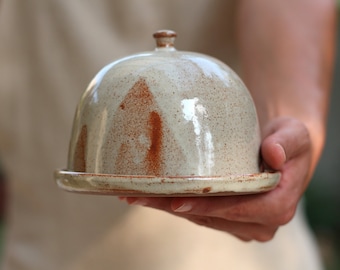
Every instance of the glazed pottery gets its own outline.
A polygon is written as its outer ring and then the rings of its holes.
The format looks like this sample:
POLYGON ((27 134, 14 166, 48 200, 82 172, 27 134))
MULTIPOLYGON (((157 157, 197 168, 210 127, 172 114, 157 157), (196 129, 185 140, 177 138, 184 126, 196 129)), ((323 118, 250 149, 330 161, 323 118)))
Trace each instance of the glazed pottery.
POLYGON ((157 46, 154 51, 135 54, 118 60, 105 67, 96 75, 83 95, 77 108, 70 143, 67 170, 56 171, 55 175, 58 185, 68 191, 103 194, 143 196, 184 196, 241 194, 266 191, 274 188, 279 179, 280 173, 262 172, 260 168, 259 152, 260 144, 260 131, 255 107, 251 95, 238 75, 226 65, 217 59, 199 53, 177 51, 174 47, 175 31, 163 30, 154 34, 157 46))

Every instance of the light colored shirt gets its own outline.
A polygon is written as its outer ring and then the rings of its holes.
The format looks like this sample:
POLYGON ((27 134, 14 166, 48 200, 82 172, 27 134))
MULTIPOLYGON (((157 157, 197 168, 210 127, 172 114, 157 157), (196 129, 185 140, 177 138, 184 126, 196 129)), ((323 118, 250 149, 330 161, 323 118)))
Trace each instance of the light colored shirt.
POLYGON ((321 269, 318 254, 300 210, 292 222, 280 229, 275 238, 268 243, 244 243, 226 233, 202 227, 163 212, 141 207, 130 207, 113 197, 71 194, 58 189, 53 179, 53 170, 65 167, 73 117, 79 98, 92 78, 103 66, 116 59, 140 51, 153 50, 155 46, 152 34, 159 29, 174 29, 178 34, 176 49, 205 53, 217 57, 237 70, 237 51, 233 42, 233 23, 236 1, 176 0, 169 1, 157 0, 98 0, 2 0, 0 7, 0 145, 2 161, 9 180, 9 204, 6 234, 6 243, 2 269, 6 270, 115 269, 177 269, 224 269, 281 270, 321 269))

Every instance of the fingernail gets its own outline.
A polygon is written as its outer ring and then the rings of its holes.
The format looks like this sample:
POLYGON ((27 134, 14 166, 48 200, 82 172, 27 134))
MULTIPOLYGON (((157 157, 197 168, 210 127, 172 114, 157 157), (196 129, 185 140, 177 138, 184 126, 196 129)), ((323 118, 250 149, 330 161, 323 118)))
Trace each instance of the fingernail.
POLYGON ((174 212, 190 212, 188 211, 192 210, 192 205, 188 203, 183 203, 185 204, 182 204, 178 207, 174 209, 174 212))
POLYGON ((129 205, 138 205, 143 206, 147 205, 148 202, 147 201, 145 198, 127 198, 126 200, 129 205))
POLYGON ((283 146, 277 143, 276 146, 280 149, 282 157, 284 161, 285 163, 286 161, 286 154, 284 149, 283 146))

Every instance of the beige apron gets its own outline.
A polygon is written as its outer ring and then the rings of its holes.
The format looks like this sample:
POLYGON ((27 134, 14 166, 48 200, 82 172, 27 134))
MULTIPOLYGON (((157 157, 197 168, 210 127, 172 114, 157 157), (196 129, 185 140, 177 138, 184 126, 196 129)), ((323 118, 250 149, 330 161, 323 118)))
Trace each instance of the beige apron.
POLYGON ((129 207, 114 197, 93 196, 72 194, 59 190, 53 180, 53 171, 66 165, 67 151, 75 107, 86 86, 101 67, 120 57, 155 48, 151 34, 159 29, 170 28, 178 32, 176 47, 181 50, 197 51, 212 55, 235 67, 236 50, 231 41, 233 34, 232 21, 234 13, 234 1, 193 0, 189 1, 133 0, 1 0, 0 12, 0 154, 9 179, 9 204, 6 243, 2 269, 25 270, 96 269, 163 269, 235 269, 270 270, 321 269, 314 244, 300 214, 290 223, 280 230, 274 240, 265 244, 242 242, 225 233, 198 226, 160 211, 138 207, 129 207))

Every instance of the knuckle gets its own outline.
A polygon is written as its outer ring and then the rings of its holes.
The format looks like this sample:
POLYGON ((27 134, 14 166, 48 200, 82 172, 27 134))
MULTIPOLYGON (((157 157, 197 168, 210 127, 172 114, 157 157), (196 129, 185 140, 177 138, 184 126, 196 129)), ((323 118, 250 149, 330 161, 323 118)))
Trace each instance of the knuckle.
POLYGON ((246 216, 248 216, 247 212, 249 211, 247 206, 246 206, 241 203, 237 203, 237 205, 228 208, 228 211, 225 212, 223 216, 224 219, 233 220, 238 220, 242 219, 246 216))
POLYGON ((280 215, 278 217, 276 221, 277 225, 284 225, 290 222, 293 218, 295 214, 295 208, 290 207, 289 209, 285 211, 280 215))
POLYGON ((262 234, 255 239, 256 240, 260 242, 267 242, 273 239, 274 235, 270 234, 262 234))
POLYGON ((244 242, 250 242, 253 240, 250 238, 246 237, 235 234, 233 235, 238 238, 240 240, 244 242))
POLYGON ((188 219, 192 221, 193 222, 194 222, 199 225, 209 227, 213 226, 213 219, 209 217, 193 217, 195 218, 190 218, 188 219))
POLYGON ((277 228, 273 229, 269 229, 265 231, 262 232, 255 237, 254 238, 256 241, 261 242, 267 242, 273 239, 277 230, 277 228))
POLYGON ((295 214, 296 208, 296 204, 293 202, 287 202, 276 209, 278 210, 272 213, 271 221, 268 224, 268 225, 277 226, 285 225, 286 224, 292 220, 295 214))

